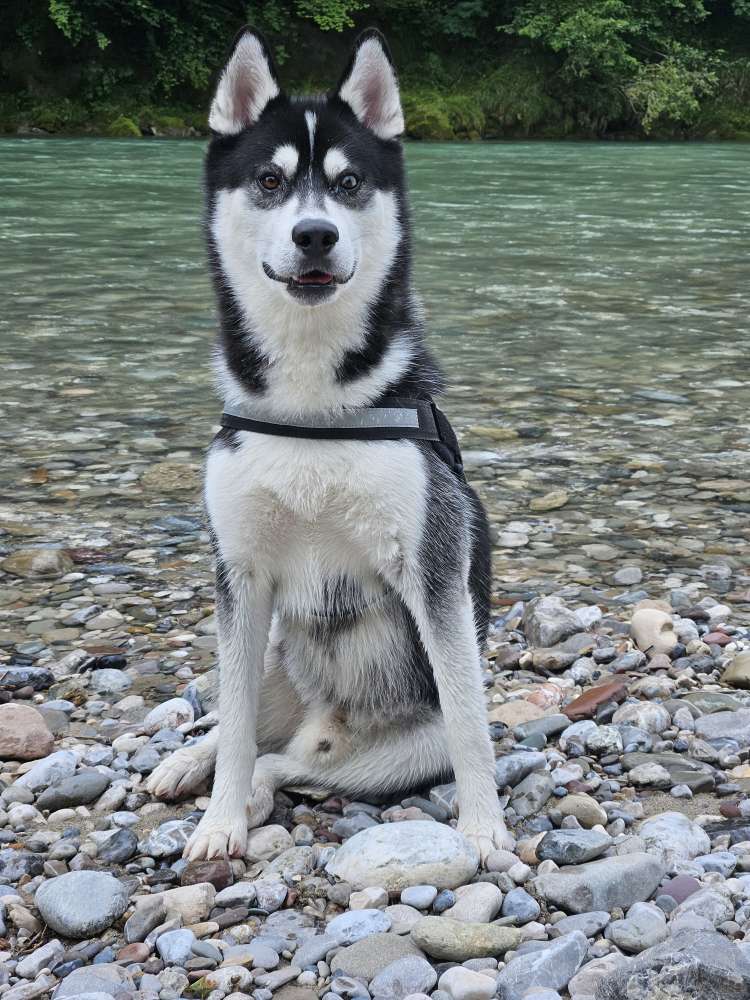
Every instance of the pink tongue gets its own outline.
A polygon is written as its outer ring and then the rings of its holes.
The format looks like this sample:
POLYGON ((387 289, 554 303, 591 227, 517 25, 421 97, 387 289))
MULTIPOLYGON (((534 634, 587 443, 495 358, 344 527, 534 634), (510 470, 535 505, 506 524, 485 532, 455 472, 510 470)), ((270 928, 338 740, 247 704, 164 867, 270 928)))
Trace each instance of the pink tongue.
POLYGON ((303 284, 318 284, 322 285, 330 283, 333 279, 332 274, 319 271, 313 271, 300 275, 297 279, 298 283, 303 284))

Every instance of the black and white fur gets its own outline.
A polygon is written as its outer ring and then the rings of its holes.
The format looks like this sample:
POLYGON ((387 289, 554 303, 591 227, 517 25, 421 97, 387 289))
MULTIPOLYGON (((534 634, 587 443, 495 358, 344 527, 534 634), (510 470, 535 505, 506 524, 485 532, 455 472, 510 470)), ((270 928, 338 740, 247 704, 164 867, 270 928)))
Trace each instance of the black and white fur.
MULTIPOLYGON (((249 826, 268 819, 276 789, 286 785, 311 785, 356 797, 388 795, 456 774, 460 828, 485 857, 495 847, 512 845, 498 801, 480 672, 479 645, 488 620, 489 552, 486 517, 474 493, 425 442, 308 440, 224 429, 213 441, 207 459, 205 500, 215 541, 220 678, 219 724, 205 739, 170 756, 149 778, 150 791, 167 800, 196 789, 216 769, 211 803, 184 852, 191 859, 243 852, 249 826)), ((215 358, 220 388, 226 404, 252 403, 256 414, 274 421, 299 421, 370 405, 386 395, 412 396, 440 391, 441 377, 423 342, 423 319, 411 286, 410 233, 400 135, 404 125, 395 72, 384 40, 373 30, 362 35, 338 86, 328 97, 290 98, 282 93, 267 47, 257 33, 242 32, 218 84, 209 119, 214 134, 206 158, 207 235, 222 325, 215 358)))

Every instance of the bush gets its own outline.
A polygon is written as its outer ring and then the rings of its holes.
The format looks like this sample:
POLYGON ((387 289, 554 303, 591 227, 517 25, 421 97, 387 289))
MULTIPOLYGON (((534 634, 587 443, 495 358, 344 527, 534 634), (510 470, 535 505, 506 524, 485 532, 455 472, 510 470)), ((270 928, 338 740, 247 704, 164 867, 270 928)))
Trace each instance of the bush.
POLYGON ((111 122, 106 129, 106 135, 110 137, 141 137, 141 131, 134 121, 130 118, 123 115, 120 115, 111 122))
POLYGON ((480 81, 478 93, 479 105, 486 120, 488 133, 493 136, 529 136, 542 127, 547 129, 561 127, 565 117, 560 103, 548 94, 546 87, 551 78, 548 68, 542 60, 533 56, 519 54, 512 57, 480 81))
POLYGON ((406 123, 406 133, 409 137, 417 139, 440 140, 449 140, 455 138, 454 132, 445 99, 439 94, 434 92, 415 94, 403 94, 403 100, 406 123))

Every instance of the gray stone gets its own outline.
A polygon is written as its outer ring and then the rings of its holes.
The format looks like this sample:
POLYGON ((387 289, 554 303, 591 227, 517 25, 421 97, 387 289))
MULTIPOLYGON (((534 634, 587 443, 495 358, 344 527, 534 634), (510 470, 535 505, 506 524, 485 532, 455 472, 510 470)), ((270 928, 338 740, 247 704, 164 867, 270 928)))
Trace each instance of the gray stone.
POLYGON ((669 811, 651 817, 640 824, 637 833, 646 845, 647 851, 661 856, 665 862, 670 864, 679 859, 689 860, 710 850, 710 838, 700 826, 681 813, 669 811))
POLYGON ((493 919, 500 909, 503 898, 501 890, 494 884, 487 882, 480 882, 460 887, 455 890, 456 900, 453 906, 445 910, 445 917, 466 922, 485 923, 493 919))
POLYGON ((526 605, 523 616, 523 624, 526 637, 530 646, 544 648, 549 647, 582 630, 578 618, 555 596, 543 596, 534 599, 526 605))
POLYGON ((548 800, 554 789, 556 783, 549 772, 532 772, 515 787, 511 799, 511 806, 519 816, 524 818, 538 813, 548 800))
POLYGON ((104 695, 117 695, 129 689, 134 681, 122 670, 106 668, 91 671, 90 676, 90 687, 93 692, 104 695))
POLYGON ((514 928, 482 923, 473 924, 453 920, 444 916, 426 916, 421 919, 411 931, 412 941, 430 956, 439 960, 463 962, 468 959, 504 955, 507 951, 517 948, 521 941, 521 932, 514 928))
POLYGON ((406 821, 380 825, 357 833, 341 846, 326 867, 327 872, 352 885, 355 890, 373 886, 380 886, 391 892, 399 892, 411 885, 428 884, 441 888, 450 888, 467 883, 477 871, 479 860, 477 849, 459 833, 446 825, 431 821, 406 821))
POLYGON ((611 836, 601 831, 581 829, 563 829, 547 832, 536 849, 536 854, 540 861, 551 860, 560 866, 580 864, 600 857, 612 844, 611 836))
POLYGON ((191 930, 183 929, 175 929, 159 935, 156 941, 156 947, 160 957, 168 965, 184 966, 193 956, 193 946, 196 940, 195 934, 191 930))
POLYGON ((575 931, 556 940, 541 950, 527 953, 513 958, 497 976, 497 997, 501 1000, 521 1000, 531 987, 544 987, 557 990, 565 988, 582 964, 586 956, 588 948, 588 941, 582 933, 575 931))
MULTIPOLYGON (((43 969, 52 967, 60 958, 65 950, 59 939, 54 939, 36 949, 32 953, 25 956, 19 961, 15 971, 16 975, 26 979, 34 979, 43 969)), ((0 896, 3 891, 0 887, 0 896)))
POLYGON ((437 895, 437 888, 429 885, 418 885, 409 887, 402 891, 400 898, 402 904, 413 907, 417 909, 428 909, 434 901, 437 895))
POLYGON ((127 970, 114 963, 103 963, 77 969, 64 978, 57 987, 53 995, 54 1000, 80 1000, 80 997, 88 993, 101 993, 119 1000, 128 1000, 135 988, 132 976, 127 970))
POLYGON ((594 911, 565 917, 554 924, 550 930, 553 937, 561 936, 576 931, 580 931, 588 938, 594 937, 607 926, 611 919, 609 911, 594 911))
POLYGON ((639 953, 665 940, 669 933, 665 913, 653 903, 637 902, 629 909, 625 919, 613 921, 607 928, 606 937, 614 943, 621 950, 627 953, 639 953))
POLYGON ((518 887, 508 892, 503 901, 501 912, 502 917, 508 917, 512 916, 517 918, 518 923, 522 925, 537 919, 541 912, 539 904, 527 891, 520 887, 518 887))
POLYGON ((170 820, 162 824, 150 833, 141 846, 141 853, 157 859, 171 857, 181 853, 187 841, 197 827, 195 823, 182 820, 170 820))
POLYGON ((743 747, 750 746, 750 709, 743 709, 732 712, 722 711, 700 717, 695 721, 695 728, 696 734, 706 740, 723 739, 729 736, 743 747))
POLYGON ((631 752, 623 755, 622 762, 625 769, 629 771, 643 764, 658 764, 668 771, 671 785, 686 784, 693 792, 710 791, 715 787, 714 769, 708 764, 694 760, 682 754, 667 752, 655 753, 631 752))
POLYGON ((36 792, 55 784, 75 773, 78 759, 75 752, 60 750, 39 761, 28 771, 16 781, 12 787, 19 786, 36 792))
POLYGON ((335 938, 341 944, 351 944, 369 935, 389 931, 391 924, 391 919, 380 910, 372 909, 363 909, 343 913, 331 920, 326 928, 326 933, 335 938))
POLYGON ((83 938, 94 936, 108 927, 125 912, 128 904, 128 895, 124 886, 111 875, 101 872, 83 870, 69 872, 42 883, 35 894, 35 901, 42 917, 51 928, 64 937, 83 938))
POLYGON ((36 805, 38 809, 53 811, 65 808, 74 808, 79 805, 87 804, 98 798, 108 787, 111 779, 108 775, 95 770, 84 770, 70 776, 63 778, 57 783, 43 791, 37 798, 36 805))
POLYGON ((138 843, 137 838, 133 831, 125 828, 120 828, 113 831, 103 831, 104 836, 95 840, 97 847, 97 858, 101 861, 113 864, 121 864, 133 857, 137 850, 138 843))
POLYGON ((172 698, 152 709, 145 717, 143 721, 143 731, 148 735, 152 735, 163 729, 177 729, 180 725, 194 722, 194 710, 192 704, 184 698, 172 698))
POLYGON ((539 752, 531 752, 517 751, 502 756, 497 759, 495 765, 495 776, 498 787, 502 789, 507 786, 514 787, 532 772, 545 769, 547 765, 546 755, 539 752))
POLYGON ((746 1000, 750 995, 750 961, 737 946, 718 933, 686 930, 642 953, 623 968, 615 971, 600 982, 595 995, 596 1000, 653 1000, 657 998, 684 1000, 746 1000))
POLYGON ((16 882, 25 875, 36 876, 42 874, 44 863, 44 857, 27 851, 8 848, 0 850, 0 876, 12 882, 16 882))
POLYGON ((718 889, 704 888, 689 896, 672 912, 672 920, 675 921, 688 915, 695 915, 708 921, 716 927, 725 922, 734 919, 734 908, 728 895, 724 895, 718 889))
MULTIPOLYGON (((376 933, 362 939, 347 947, 341 948, 331 961, 331 968, 334 973, 339 972, 368 982, 382 969, 394 962, 407 956, 424 956, 422 950, 407 936, 399 936, 392 933, 376 933)), ((295 954, 295 963, 305 967, 321 959, 336 945, 335 939, 329 935, 308 940, 295 954), (320 952, 324 946, 320 959, 310 960, 313 955, 320 952), (334 942, 325 947, 324 942, 334 942)))
POLYGON ((414 955, 408 955, 392 962, 376 975, 371 982, 369 987, 371 995, 378 1000, 402 1000, 413 993, 428 993, 437 983, 437 974, 430 963, 425 958, 414 955))
POLYGON ((693 859, 696 863, 701 865, 706 872, 716 872, 728 878, 732 875, 739 861, 738 857, 730 851, 722 851, 714 853, 698 856, 693 859))
POLYGON ((626 909, 636 902, 649 899, 658 886, 665 872, 665 866, 659 859, 649 854, 637 852, 630 854, 601 860, 536 877, 534 884, 539 897, 571 913, 582 913, 594 910, 606 910, 610 913, 616 906, 626 909))

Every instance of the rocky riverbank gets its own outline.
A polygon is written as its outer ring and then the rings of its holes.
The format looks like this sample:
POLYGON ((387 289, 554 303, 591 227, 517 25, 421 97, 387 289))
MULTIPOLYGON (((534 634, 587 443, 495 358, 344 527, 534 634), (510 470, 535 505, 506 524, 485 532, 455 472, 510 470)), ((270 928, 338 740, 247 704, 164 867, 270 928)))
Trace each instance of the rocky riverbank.
MULTIPOLYGON (((7 520, 0 595, 5 623, 0 671, 0 996, 5 1000, 56 998, 291 1000, 432 997, 436 1000, 653 1000, 665 997, 724 1000, 750 996, 750 658, 750 579, 737 558, 724 558, 669 577, 644 579, 639 565, 607 562, 601 579, 543 594, 499 595, 484 669, 490 726, 497 749, 497 788, 518 841, 515 853, 496 851, 483 871, 473 850, 453 829, 454 788, 444 784, 396 802, 364 803, 288 790, 279 795, 270 824, 252 833, 245 860, 185 864, 180 851, 208 801, 203 794, 172 807, 150 799, 143 781, 166 754, 203 734, 216 720, 211 713, 215 635, 210 574, 199 521, 165 512, 138 541, 134 525, 86 526, 86 536, 52 546, 39 543, 34 526, 7 520)), ((198 471, 158 464, 151 473, 155 490, 193 489, 198 471)))

